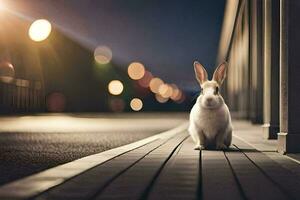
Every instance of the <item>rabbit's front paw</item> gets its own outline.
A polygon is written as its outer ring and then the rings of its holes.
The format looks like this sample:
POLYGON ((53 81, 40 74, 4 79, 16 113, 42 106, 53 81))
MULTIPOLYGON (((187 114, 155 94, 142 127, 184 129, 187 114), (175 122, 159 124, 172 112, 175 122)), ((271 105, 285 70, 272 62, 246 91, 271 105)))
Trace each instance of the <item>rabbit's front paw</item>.
POLYGON ((219 150, 225 150, 229 148, 224 144, 220 144, 216 146, 216 149, 219 150))

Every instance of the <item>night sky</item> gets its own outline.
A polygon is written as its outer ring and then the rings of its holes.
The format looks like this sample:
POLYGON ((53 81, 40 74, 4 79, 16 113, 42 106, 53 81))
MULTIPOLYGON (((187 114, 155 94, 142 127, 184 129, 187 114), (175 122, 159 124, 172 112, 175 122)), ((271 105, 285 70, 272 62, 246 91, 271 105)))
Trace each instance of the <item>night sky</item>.
POLYGON ((126 68, 130 62, 135 61, 142 62, 154 75, 158 75, 166 81, 176 83, 186 88, 193 88, 198 87, 194 78, 192 63, 196 59, 206 66, 214 68, 222 22, 225 0, 215 0, 213 1, 205 0, 111 0, 21 0, 17 1, 8 1, 10 8, 17 12, 33 18, 47 18, 66 34, 85 46, 92 50, 99 45, 105 45, 111 48, 113 55, 113 62, 117 63, 126 68))

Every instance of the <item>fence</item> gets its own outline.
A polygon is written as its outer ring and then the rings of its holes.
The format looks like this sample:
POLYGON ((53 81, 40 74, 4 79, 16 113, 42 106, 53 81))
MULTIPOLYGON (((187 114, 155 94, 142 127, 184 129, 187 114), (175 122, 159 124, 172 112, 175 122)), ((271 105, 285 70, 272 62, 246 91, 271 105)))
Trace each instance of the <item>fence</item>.
POLYGON ((8 113, 35 112, 39 112, 44 110, 44 106, 45 102, 42 87, 42 82, 33 80, 15 79, 10 78, 6 77, 0 77, 0 113, 8 113))

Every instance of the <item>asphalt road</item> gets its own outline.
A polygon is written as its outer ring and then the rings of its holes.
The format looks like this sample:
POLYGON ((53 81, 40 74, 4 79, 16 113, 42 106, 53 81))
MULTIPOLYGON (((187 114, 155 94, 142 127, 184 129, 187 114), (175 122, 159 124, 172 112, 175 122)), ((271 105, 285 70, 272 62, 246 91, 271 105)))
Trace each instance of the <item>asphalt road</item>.
POLYGON ((135 113, 133 114, 76 114, 54 115, 25 116, 7 117, 0 117, 0 185, 61 164, 89 155, 101 152, 116 147, 127 144, 163 131, 168 130, 181 124, 187 119, 187 114, 171 113, 150 113, 146 114, 142 113, 135 113))

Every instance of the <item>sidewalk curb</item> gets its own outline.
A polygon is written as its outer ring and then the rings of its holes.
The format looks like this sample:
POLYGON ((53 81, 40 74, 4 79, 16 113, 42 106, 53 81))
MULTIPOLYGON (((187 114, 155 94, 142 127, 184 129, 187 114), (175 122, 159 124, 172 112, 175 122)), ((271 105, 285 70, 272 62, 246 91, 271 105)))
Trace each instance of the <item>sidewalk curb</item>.
POLYGON ((132 143, 112 149, 96 154, 91 155, 69 162, 46 170, 12 182, 4 185, 0 187, 0 199, 21 199, 28 198, 34 196, 62 183, 69 179, 82 173, 92 168, 116 157, 120 155, 147 144, 160 139, 166 139, 171 137, 178 133, 187 129, 188 124, 187 122, 179 126, 169 130, 132 143))

